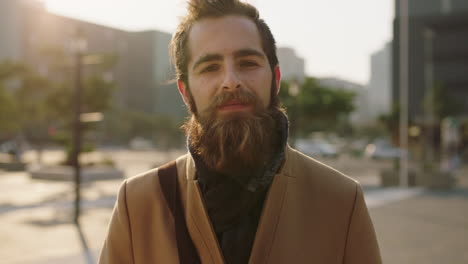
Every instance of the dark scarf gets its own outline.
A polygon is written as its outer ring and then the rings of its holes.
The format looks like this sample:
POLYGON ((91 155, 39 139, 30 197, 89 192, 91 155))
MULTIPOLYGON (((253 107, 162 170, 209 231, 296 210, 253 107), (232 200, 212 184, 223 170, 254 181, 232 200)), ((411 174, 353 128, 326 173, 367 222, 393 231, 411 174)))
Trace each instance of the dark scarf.
POLYGON ((279 141, 275 147, 275 152, 271 159, 254 171, 247 173, 250 175, 233 175, 217 173, 207 168, 201 159, 191 148, 189 143, 189 150, 194 160, 197 171, 196 176, 200 184, 205 206, 216 234, 226 262, 232 264, 243 263, 247 263, 249 259, 265 197, 274 175, 278 172, 284 160, 284 156, 288 135, 288 120, 285 114, 280 113, 275 118, 277 125, 276 125, 279 141))

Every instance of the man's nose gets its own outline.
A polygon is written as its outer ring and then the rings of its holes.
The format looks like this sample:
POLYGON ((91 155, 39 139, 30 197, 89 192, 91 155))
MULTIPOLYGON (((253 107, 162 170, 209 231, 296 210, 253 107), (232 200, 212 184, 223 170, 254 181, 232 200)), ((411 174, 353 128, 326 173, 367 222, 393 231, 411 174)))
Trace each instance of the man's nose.
POLYGON ((234 68, 235 67, 227 67, 224 74, 224 81, 223 79, 222 89, 225 91, 235 91, 241 88, 241 82, 237 73, 234 68))

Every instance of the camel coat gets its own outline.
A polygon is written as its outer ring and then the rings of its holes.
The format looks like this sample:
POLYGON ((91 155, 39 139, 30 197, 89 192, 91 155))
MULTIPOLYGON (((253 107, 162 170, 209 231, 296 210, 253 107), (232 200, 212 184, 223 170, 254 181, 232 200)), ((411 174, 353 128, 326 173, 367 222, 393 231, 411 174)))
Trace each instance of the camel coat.
MULTIPOLYGON (((278 174, 275 175, 264 204, 249 262, 253 264, 305 263, 336 264, 367 264, 382 263, 374 229, 365 203, 360 185, 355 181, 335 170, 287 146, 285 162, 278 174)), ((106 239, 101 252, 99 264, 128 264, 159 263, 164 264, 179 263, 178 251, 176 247, 174 220, 161 191, 158 179, 158 170, 154 169, 146 173, 126 180, 121 186, 110 222, 106 239)), ((203 264, 224 264, 223 256, 202 200, 201 192, 195 176, 195 164, 189 153, 176 159, 179 185, 188 230, 203 264)))

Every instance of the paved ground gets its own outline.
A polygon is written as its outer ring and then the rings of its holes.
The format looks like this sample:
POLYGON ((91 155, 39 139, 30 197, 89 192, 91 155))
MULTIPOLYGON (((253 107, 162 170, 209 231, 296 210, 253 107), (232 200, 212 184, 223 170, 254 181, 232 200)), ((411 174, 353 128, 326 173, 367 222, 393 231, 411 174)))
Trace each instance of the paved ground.
POLYGON ((378 236, 384 263, 420 263, 433 264, 440 263, 463 264, 468 263, 468 189, 449 192, 428 192, 413 198, 372 209, 371 213, 378 236))
POLYGON ((378 236, 384 263, 414 263, 437 264, 441 263, 460 264, 468 264, 468 167, 465 167, 460 173, 458 185, 455 189, 448 191, 426 191, 419 195, 411 198, 377 207, 370 210, 378 236))
MULTIPOLYGON (((26 172, 8 173, 0 172, 0 242, 0 263, 16 264, 43 263, 60 263, 81 264, 94 263, 104 238, 116 192, 121 180, 112 180, 89 183, 83 186, 83 214, 81 218, 81 231, 71 223, 73 192, 72 183, 62 182, 47 182, 30 179, 26 172), (84 244, 91 250, 85 251, 84 244)), ((460 182, 456 189, 449 191, 440 191, 387 189, 383 190, 377 187, 378 181, 375 171, 368 170, 364 172, 358 170, 358 166, 354 164, 355 168, 351 174, 365 186, 366 199, 374 222, 385 263, 421 263, 434 264, 438 263, 463 264, 468 263, 468 168, 461 172, 460 182)), ((162 163, 164 158, 159 158, 153 153, 133 153, 113 151, 112 155, 132 174, 144 170, 153 163, 162 163)))

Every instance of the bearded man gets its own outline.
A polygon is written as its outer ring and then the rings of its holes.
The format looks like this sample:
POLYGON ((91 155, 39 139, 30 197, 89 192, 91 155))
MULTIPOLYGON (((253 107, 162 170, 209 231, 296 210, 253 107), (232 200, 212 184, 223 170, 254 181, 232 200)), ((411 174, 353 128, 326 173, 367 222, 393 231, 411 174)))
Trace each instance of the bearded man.
POLYGON ((189 152, 170 164, 126 180, 121 186, 100 258, 100 263, 320 263, 382 263, 376 238, 360 186, 357 182, 305 155, 293 149, 287 144, 288 122, 285 112, 281 107, 277 96, 280 86, 280 74, 274 37, 254 7, 238 0, 190 0, 188 7, 188 14, 184 17, 172 39, 171 52, 176 67, 178 88, 192 115, 183 127, 187 135, 189 152))

